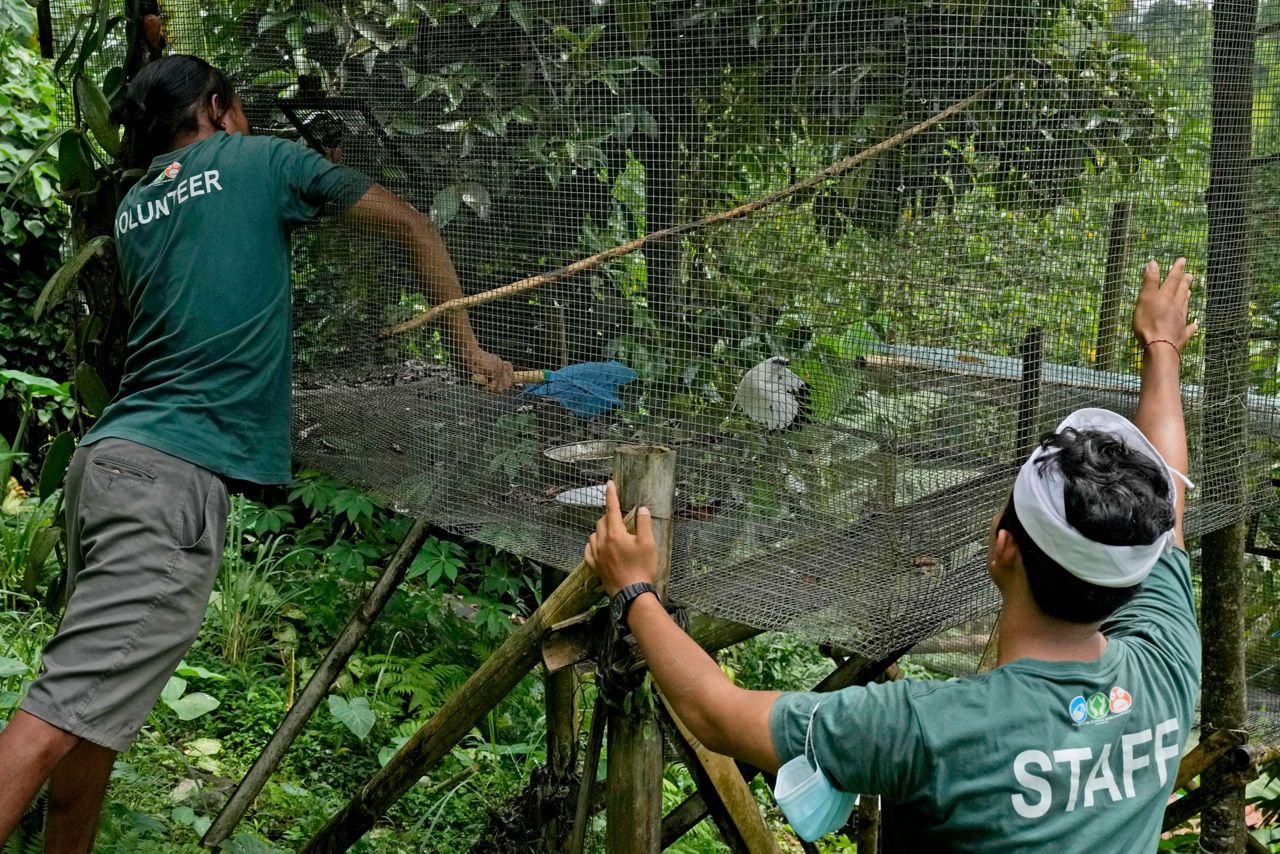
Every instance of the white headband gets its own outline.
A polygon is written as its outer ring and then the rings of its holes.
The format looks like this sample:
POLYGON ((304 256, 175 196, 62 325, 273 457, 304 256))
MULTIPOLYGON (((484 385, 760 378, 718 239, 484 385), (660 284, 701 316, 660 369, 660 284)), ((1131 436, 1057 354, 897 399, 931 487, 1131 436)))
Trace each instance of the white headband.
MULTIPOLYGON (((1037 448, 1021 468, 1014 485, 1013 499, 1018 519, 1032 540, 1051 558, 1081 580, 1100 586, 1112 588, 1128 587, 1143 581, 1162 555, 1172 547, 1172 530, 1167 531, 1147 546, 1113 546, 1090 540, 1066 520, 1063 475, 1057 465, 1040 466, 1039 462, 1045 455, 1056 453, 1056 449, 1037 448)), ((1170 498, 1176 495, 1173 477, 1179 477, 1189 489, 1195 487, 1183 474, 1172 468, 1136 426, 1122 416, 1104 409, 1086 408, 1072 413, 1058 425, 1056 433, 1066 429, 1103 431, 1115 435, 1130 449, 1143 453, 1158 463, 1166 473, 1170 498)))

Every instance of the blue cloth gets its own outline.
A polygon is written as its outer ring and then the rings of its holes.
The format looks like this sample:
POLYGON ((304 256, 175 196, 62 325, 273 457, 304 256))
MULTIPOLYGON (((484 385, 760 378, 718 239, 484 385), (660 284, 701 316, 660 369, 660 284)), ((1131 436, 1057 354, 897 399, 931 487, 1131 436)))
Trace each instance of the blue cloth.
POLYGON ((638 377, 634 370, 616 361, 603 363, 586 363, 571 365, 548 374, 544 382, 526 388, 522 395, 531 394, 555 399, 571 412, 581 417, 588 418, 601 415, 622 404, 617 389, 632 382, 638 377))

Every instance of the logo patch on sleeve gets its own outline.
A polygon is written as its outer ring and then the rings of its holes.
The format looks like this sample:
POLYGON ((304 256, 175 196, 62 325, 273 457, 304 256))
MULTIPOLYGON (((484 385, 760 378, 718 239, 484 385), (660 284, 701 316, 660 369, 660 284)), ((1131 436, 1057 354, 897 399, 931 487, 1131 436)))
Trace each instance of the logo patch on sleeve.
POLYGON ((150 186, 156 186, 170 182, 176 178, 182 169, 182 164, 177 161, 173 161, 151 182, 150 186))

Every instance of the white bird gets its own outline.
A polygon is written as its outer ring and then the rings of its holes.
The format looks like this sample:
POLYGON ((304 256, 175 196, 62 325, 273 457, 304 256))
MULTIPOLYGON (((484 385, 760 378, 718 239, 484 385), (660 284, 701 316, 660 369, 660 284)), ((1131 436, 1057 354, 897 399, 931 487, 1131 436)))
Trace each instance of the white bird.
POLYGON ((746 373, 736 390, 734 405, 753 421, 773 431, 783 430, 807 422, 809 413, 808 398, 809 388, 801 377, 789 370, 787 358, 774 356, 756 365, 746 373))

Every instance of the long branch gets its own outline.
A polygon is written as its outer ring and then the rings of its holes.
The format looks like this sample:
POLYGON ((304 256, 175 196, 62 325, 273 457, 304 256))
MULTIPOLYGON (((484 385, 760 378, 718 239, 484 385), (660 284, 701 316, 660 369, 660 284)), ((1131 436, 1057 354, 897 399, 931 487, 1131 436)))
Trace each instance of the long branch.
POLYGON ((514 296, 597 267, 609 261, 635 252, 654 242, 744 217, 845 173, 873 158, 896 147, 964 110, 1008 80, 1006 76, 921 122, 849 157, 845 158, 798 182, 735 208, 657 231, 546 273, 533 276, 484 292, 447 301, 396 325, 383 329, 378 336, 383 338, 413 330, 446 313, 514 296))

